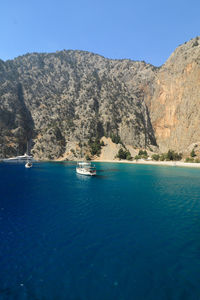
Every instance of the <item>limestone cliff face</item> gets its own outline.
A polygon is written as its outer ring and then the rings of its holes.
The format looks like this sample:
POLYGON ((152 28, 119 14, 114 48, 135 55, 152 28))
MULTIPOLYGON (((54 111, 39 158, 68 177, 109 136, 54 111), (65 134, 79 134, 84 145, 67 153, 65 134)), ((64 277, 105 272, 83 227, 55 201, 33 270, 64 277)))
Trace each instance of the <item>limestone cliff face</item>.
POLYGON ((183 151, 191 144, 200 141, 200 111, 199 107, 200 103, 200 39, 196 38, 178 47, 156 74, 154 86, 154 93, 146 102, 149 108, 151 119, 157 142, 161 151, 166 151, 169 149, 173 149, 179 151, 183 151))
POLYGON ((1 126, 1 156, 15 154, 19 148, 24 150, 27 140, 33 139, 33 153, 37 159, 51 159, 58 158, 74 149, 80 143, 87 143, 90 138, 114 135, 119 135, 123 143, 143 148, 157 145, 156 142, 147 107, 143 99, 137 92, 137 88, 130 87, 130 80, 134 81, 145 68, 145 73, 151 73, 154 67, 141 62, 109 60, 97 55, 88 52, 78 51, 64 51, 50 54, 28 54, 8 62, 2 62, 2 76, 3 80, 0 86, 1 94, 0 103, 3 119, 1 126), (7 120, 6 115, 10 116, 7 120))
POLYGON ((4 63, 3 61, 0 61, 0 157, 5 156, 9 156, 18 153, 23 153, 26 149, 27 140, 28 140, 32 137, 33 129, 33 120, 30 112, 25 102, 22 84, 18 80, 16 81, 17 76, 17 72, 13 67, 11 62, 4 63))
POLYGON ((110 60, 98 55, 82 51, 64 51, 48 54, 41 54, 35 53, 24 55, 13 60, 4 62, 0 60, 0 157, 8 156, 23 153, 26 149, 27 140, 32 141, 31 147, 35 157, 41 159, 54 159, 67 155, 71 158, 80 154, 80 148, 77 144, 87 144, 90 138, 114 135, 119 135, 124 144, 137 148, 151 148, 162 152, 171 149, 183 151, 194 143, 200 142, 200 112, 199 108, 200 96, 200 39, 196 38, 178 47, 163 66, 158 68, 144 62, 137 62, 129 60, 110 60))

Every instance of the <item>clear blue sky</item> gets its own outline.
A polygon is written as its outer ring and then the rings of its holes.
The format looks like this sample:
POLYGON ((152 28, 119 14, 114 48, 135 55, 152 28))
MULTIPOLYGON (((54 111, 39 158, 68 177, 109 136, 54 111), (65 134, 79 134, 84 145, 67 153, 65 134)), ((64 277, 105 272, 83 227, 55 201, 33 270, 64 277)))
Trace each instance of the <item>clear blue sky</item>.
POLYGON ((200 34, 200 0, 170 0, 166 1, 156 0, 98 0, 87 0, 83 1, 79 0, 7 0, 0 3, 0 36, 1 40, 0 55, 0 59, 7 60, 29 52, 53 52, 57 50, 70 49, 75 49, 91 51, 109 58, 127 58, 135 60, 143 60, 157 66, 163 64, 177 46, 200 34))

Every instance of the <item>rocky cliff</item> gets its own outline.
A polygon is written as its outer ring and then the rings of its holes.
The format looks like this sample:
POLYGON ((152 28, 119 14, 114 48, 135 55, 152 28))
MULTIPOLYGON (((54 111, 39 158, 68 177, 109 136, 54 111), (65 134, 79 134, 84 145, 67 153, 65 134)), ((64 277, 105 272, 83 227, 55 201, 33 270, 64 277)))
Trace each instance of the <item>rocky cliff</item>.
POLYGON ((151 148, 157 151, 164 151, 170 148, 179 151, 183 151, 191 144, 200 141, 200 131, 199 127, 200 113, 198 109, 200 86, 200 40, 196 38, 177 48, 168 60, 162 67, 158 68, 144 62, 139 62, 128 60, 111 60, 85 51, 64 51, 48 54, 33 53, 22 56, 10 61, 0 61, 0 156, 3 157, 25 152, 27 145, 27 141, 33 141, 29 145, 35 157, 41 159, 53 159, 63 157, 79 157, 81 152, 80 145, 85 145, 85 150, 89 140, 106 136, 119 136, 123 144, 138 148, 151 148))
POLYGON ((179 151, 185 151, 190 144, 200 142, 200 111, 199 107, 200 103, 200 40, 198 37, 178 47, 172 54, 167 61, 156 74, 156 77, 154 85, 154 92, 150 98, 147 94, 146 103, 150 111, 151 121, 153 126, 156 139, 161 151, 165 151, 170 148, 179 151))

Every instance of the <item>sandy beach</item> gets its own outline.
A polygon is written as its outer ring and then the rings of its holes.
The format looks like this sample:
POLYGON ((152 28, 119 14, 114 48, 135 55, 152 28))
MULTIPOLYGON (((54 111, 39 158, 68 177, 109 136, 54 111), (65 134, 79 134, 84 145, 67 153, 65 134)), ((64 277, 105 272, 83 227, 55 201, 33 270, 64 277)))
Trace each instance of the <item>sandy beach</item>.
POLYGON ((120 163, 137 164, 154 165, 166 166, 181 167, 187 167, 200 168, 200 163, 186 163, 182 161, 155 161, 139 160, 135 161, 137 160, 130 161, 124 160, 101 160, 95 159, 97 160, 92 160, 92 162, 103 162, 116 163, 120 163))

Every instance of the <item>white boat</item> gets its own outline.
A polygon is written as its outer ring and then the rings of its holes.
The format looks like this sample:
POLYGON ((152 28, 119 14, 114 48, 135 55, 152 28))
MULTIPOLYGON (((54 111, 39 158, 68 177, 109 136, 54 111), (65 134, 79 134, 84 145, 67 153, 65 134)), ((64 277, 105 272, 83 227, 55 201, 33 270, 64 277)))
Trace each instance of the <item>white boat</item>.
POLYGON ((96 168, 93 166, 92 165, 90 162, 81 162, 77 163, 76 171, 78 174, 92 176, 96 175, 96 168))
POLYGON ((32 163, 29 161, 25 164, 25 168, 31 168, 32 167, 32 163))
POLYGON ((20 162, 18 163, 22 162, 33 161, 33 157, 25 153, 24 155, 14 157, 8 158, 1 160, 4 162, 8 162, 13 163, 20 162))

